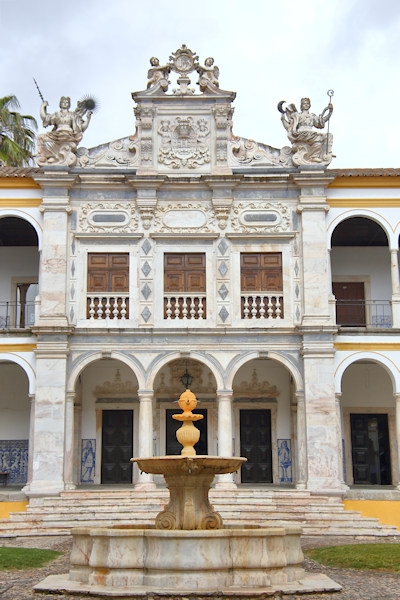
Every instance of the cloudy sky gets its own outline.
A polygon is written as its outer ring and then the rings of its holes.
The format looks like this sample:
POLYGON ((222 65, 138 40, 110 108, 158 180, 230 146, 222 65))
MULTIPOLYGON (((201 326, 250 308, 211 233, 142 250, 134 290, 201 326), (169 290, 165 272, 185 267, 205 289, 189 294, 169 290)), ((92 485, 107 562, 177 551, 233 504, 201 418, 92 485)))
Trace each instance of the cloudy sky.
POLYGON ((220 88, 237 92, 234 117, 234 133, 279 148, 287 144, 286 133, 280 121, 277 104, 281 99, 299 105, 300 98, 308 95, 311 99, 313 112, 320 113, 328 102, 327 90, 334 89, 334 112, 330 122, 330 130, 334 136, 333 150, 336 157, 330 167, 400 167, 400 120, 398 116, 400 101, 400 0, 76 0, 0 0, 0 70, 1 96, 13 94, 18 97, 23 112, 39 118, 40 99, 32 78, 37 81, 51 113, 57 110, 60 96, 70 95, 73 106, 84 95, 91 94, 99 101, 99 109, 95 114, 81 144, 90 147, 133 134, 135 128, 131 92, 146 89, 150 56, 157 56, 162 64, 184 43, 199 56, 201 64, 207 56, 213 56, 220 70, 220 88))

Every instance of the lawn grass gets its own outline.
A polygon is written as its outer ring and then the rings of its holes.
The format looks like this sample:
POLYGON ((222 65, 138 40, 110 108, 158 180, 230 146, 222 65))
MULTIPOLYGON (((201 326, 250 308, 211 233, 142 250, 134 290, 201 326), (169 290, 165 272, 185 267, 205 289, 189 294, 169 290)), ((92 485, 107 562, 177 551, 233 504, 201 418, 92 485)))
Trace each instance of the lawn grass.
POLYGON ((304 554, 319 563, 328 567, 383 571, 398 573, 400 572, 400 544, 379 543, 377 544, 360 544, 324 547, 306 550, 305 549, 304 554))
POLYGON ((26 569, 42 567, 42 566, 58 557, 61 553, 56 551, 44 549, 21 548, 9 547, 0 547, 0 570, 11 569, 26 569))

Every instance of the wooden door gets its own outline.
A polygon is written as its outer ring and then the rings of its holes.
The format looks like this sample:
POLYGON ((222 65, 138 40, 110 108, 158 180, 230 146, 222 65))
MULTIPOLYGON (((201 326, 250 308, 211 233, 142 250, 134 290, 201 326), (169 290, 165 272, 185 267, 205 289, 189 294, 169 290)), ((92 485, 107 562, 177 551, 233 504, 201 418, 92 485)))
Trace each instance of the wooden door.
POLYGON ((102 413, 102 451, 101 482, 104 484, 111 484, 132 483, 132 464, 130 461, 133 455, 133 410, 104 410, 102 413))
POLYGON ((338 325, 358 327, 357 326, 366 326, 365 309, 365 297, 364 282, 333 282, 332 286, 334 294, 336 298, 336 321, 338 325))
POLYGON ((241 253, 241 316, 245 319, 245 308, 248 304, 250 313, 254 309, 256 309, 256 318, 261 318, 261 312, 260 311, 261 305, 264 309, 264 313, 270 308, 272 308, 272 315, 276 317, 277 296, 280 296, 279 307, 279 317, 284 318, 284 310, 282 293, 283 289, 282 262, 282 257, 281 253, 241 253), (279 292, 276 296, 272 293, 279 292))
POLYGON ((271 421, 271 410, 244 409, 240 411, 240 455, 247 458, 247 462, 242 465, 241 470, 241 482, 254 484, 259 483, 272 483, 273 479, 272 474, 271 421))
POLYGON ((391 485, 391 469, 388 424, 387 414, 350 414, 352 450, 353 476, 355 484, 374 485, 391 485))
MULTIPOLYGON (((166 455, 181 455, 182 445, 176 440, 176 430, 180 427, 183 423, 172 418, 172 415, 178 413, 178 409, 166 409, 166 455)), ((194 446, 197 455, 208 455, 208 443, 207 420, 207 409, 196 409, 195 414, 202 414, 204 418, 201 420, 194 422, 195 427, 200 431, 200 438, 198 443, 194 446)))

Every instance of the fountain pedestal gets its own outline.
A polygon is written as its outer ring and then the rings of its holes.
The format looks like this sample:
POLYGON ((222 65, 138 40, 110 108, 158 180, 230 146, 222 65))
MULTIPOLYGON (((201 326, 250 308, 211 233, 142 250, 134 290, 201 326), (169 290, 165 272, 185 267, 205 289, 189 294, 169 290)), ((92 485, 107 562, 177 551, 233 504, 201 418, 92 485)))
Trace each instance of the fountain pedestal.
POLYGON ((157 529, 200 530, 218 529, 222 528, 222 518, 213 508, 209 501, 209 491, 215 475, 236 472, 246 458, 202 456, 163 456, 165 457, 133 458, 131 462, 136 462, 140 470, 149 473, 163 475, 170 493, 170 499, 168 505, 156 517, 155 525, 157 529))

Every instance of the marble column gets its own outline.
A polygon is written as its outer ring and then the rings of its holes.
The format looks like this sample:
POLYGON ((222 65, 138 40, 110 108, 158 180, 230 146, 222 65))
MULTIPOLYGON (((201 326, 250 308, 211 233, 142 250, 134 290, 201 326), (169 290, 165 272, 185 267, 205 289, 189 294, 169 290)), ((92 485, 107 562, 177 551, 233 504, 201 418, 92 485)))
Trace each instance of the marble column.
POLYGON ((56 340, 51 339, 44 341, 38 341, 36 351, 36 390, 34 408, 32 440, 33 455, 32 460, 32 475, 28 495, 33 496, 55 495, 65 489, 64 479, 66 440, 67 419, 66 402, 66 370, 68 351, 68 340, 59 335, 56 340))
MULTIPOLYGON (((139 404, 139 415, 138 438, 138 457, 149 457, 153 456, 153 390, 138 390, 139 404)), ((153 475, 142 472, 139 472, 137 483, 135 485, 135 489, 153 489, 156 487, 153 479, 153 475)))
POLYGON ((390 249, 391 265, 391 272, 392 294, 392 328, 400 328, 400 283, 399 268, 398 253, 398 249, 390 249))
POLYGON ((74 481, 74 404, 75 392, 69 392, 66 394, 65 413, 65 437, 64 460, 64 481, 65 489, 71 490, 76 488, 74 481))
POLYGON ((28 462, 27 481, 26 485, 22 488, 22 492, 28 493, 30 488, 30 483, 32 479, 34 448, 33 442, 34 438, 34 430, 35 408, 35 394, 29 394, 30 402, 30 416, 29 431, 28 454, 28 462))
POLYGON ((337 433, 337 438, 339 443, 338 452, 338 465, 340 481, 344 487, 348 488, 345 482, 346 475, 344 465, 343 442, 342 422, 341 407, 341 393, 336 393, 335 396, 336 411, 337 433))
MULTIPOLYGON (((225 457, 229 457, 233 456, 233 422, 232 415, 233 393, 230 389, 230 391, 217 391, 218 419, 218 456, 225 457)), ((234 481, 234 473, 219 475, 215 486, 216 488, 235 489, 236 485, 234 481)))
POLYGON ((397 479, 394 483, 399 491, 400 489, 400 394, 396 393, 394 396, 396 404, 396 412, 395 416, 396 428, 396 437, 397 459, 397 479))
POLYGON ((305 405, 304 392, 297 392, 295 396, 297 400, 297 437, 296 460, 297 469, 296 470, 296 489, 306 489, 307 481, 307 448, 306 425, 305 405))
POLYGON ((338 437, 337 412, 334 384, 334 355, 333 342, 329 339, 317 341, 311 336, 303 342, 302 350, 304 367, 306 431, 307 439, 307 489, 314 492, 330 494, 342 493, 346 490, 342 480, 342 468, 339 469, 339 462, 338 458, 341 454, 341 441, 338 437))

